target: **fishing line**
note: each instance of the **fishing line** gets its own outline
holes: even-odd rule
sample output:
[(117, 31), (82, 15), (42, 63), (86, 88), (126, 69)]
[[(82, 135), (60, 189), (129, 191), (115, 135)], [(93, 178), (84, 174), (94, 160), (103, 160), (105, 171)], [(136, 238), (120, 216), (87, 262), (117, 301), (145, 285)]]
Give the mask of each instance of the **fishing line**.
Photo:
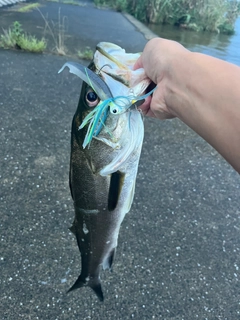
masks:
[[(141, 96), (136, 96), (132, 94), (128, 96), (118, 96), (109, 98), (101, 102), (84, 118), (82, 123), (79, 127), (79, 130), (83, 129), (87, 124), (88, 126), (87, 133), (86, 133), (83, 144), (83, 148), (89, 147), (93, 137), (97, 137), (101, 131), (104, 126), (106, 129), (105, 122), (109, 114), (110, 113), (114, 115), (119, 115), (128, 111), (135, 106), (136, 102), (140, 100), (145, 100), (149, 96), (155, 91), (157, 87), (156, 87), (149, 92)], [(90, 85), (97, 95), (97, 92), (92, 83), (88, 74), (87, 68), (85, 68), (85, 72)], [(100, 72), (102, 68), (107, 65), (105, 65), (98, 71)], [(109, 134), (111, 132), (107, 131)]]
[(108, 66), (110, 69), (113, 69), (111, 65), (110, 64), (106, 64), (102, 66), (97, 73), (99, 76), (101, 71), (104, 67)]
[(87, 70), (86, 66), (85, 68), (85, 72), (90, 85), (92, 89), (96, 92), (96, 91), (89, 76)]

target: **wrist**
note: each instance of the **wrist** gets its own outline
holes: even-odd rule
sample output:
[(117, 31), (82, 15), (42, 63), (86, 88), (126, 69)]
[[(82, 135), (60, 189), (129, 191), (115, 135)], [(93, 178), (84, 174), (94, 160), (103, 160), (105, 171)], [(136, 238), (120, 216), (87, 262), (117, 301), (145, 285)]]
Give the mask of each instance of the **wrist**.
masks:
[(194, 102), (194, 99), (192, 99), (192, 92), (190, 92), (192, 77), (194, 70), (194, 66), (192, 66), (192, 53), (180, 45), (175, 48), (176, 50), (171, 49), (171, 54), (168, 55), (166, 59), (168, 59), (167, 64), (168, 68), (166, 68), (164, 76), (162, 80), (162, 86), (163, 88), (166, 106), (173, 115), (181, 119), (183, 114), (184, 115)]

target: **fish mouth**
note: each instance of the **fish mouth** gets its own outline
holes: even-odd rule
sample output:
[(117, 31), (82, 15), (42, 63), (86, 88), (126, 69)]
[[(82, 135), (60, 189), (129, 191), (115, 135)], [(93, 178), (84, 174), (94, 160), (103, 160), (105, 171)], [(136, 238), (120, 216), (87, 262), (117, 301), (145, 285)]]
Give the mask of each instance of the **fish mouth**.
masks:
[(108, 86), (111, 90), (113, 97), (122, 95), (127, 96), (131, 95), (138, 96), (143, 94), (151, 81), (147, 76), (143, 68), (137, 70), (133, 70), (134, 65), (140, 56), (140, 53), (126, 53), (125, 49), (122, 48), (115, 44), (106, 42), (101, 42), (97, 44), (96, 49), (94, 56), (93, 62), (96, 68), (97, 72)]
[[(111, 77), (118, 82), (119, 82), (127, 86), (129, 86), (129, 81), (127, 80), (123, 77), (114, 73), (112, 69), (113, 69), (112, 65), (108, 63), (106, 64), (104, 64), (99, 71), (100, 73), (101, 71), (103, 72)], [(102, 56), (108, 59), (108, 61), (112, 62), (117, 68), (121, 70), (125, 70), (127, 73), (128, 68), (121, 62), (113, 56), (106, 51), (100, 46), (97, 46), (96, 49)], [(112, 70), (108, 71), (107, 71), (106, 67), (110, 68)]]
[[(102, 43), (100, 43), (96, 46), (96, 50), (98, 51), (104, 56), (114, 63), (118, 66), (118, 68), (125, 70), (129, 69), (122, 63), (117, 59), (105, 50), (103, 48)], [(118, 46), (114, 45), (109, 43), (107, 47), (108, 48), (116, 48), (117, 50)], [(106, 48), (106, 43), (104, 43), (105, 45)]]

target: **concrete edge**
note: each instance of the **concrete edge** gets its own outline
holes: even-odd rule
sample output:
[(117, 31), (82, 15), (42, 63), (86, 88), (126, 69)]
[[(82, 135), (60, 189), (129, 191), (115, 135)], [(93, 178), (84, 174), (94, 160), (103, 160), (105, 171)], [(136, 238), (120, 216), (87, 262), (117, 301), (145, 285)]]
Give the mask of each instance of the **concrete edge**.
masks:
[(149, 40), (156, 37), (160, 37), (158, 35), (153, 32), (142, 23), (131, 15), (127, 13), (123, 13), (123, 14), (138, 30), (143, 34), (147, 41), (148, 40)]

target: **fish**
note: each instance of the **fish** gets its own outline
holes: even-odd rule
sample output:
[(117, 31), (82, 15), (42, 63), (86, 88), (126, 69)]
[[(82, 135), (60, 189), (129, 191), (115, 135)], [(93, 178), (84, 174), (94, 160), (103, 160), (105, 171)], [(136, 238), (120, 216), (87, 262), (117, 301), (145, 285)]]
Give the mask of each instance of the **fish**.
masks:
[(114, 44), (106, 42), (100, 42), (97, 46), (92, 62), (86, 67), (78, 63), (72, 62), (66, 62), (59, 72), (68, 67), (70, 72), (80, 77), (83, 81), (78, 106), (72, 121), (69, 184), (74, 205), (75, 215), (72, 227), (70, 229), (75, 236), (81, 255), (81, 270), (80, 275), (68, 292), (84, 287), (90, 287), (102, 302), (104, 298), (100, 276), (101, 270), (111, 269), (116, 251), (121, 223), (126, 215), (130, 210), (133, 201), (138, 167), (144, 135), (143, 117), (137, 106), (144, 101), (146, 90), (150, 82), (143, 69), (133, 70), (133, 66), (141, 53), (128, 53), (122, 48)]

